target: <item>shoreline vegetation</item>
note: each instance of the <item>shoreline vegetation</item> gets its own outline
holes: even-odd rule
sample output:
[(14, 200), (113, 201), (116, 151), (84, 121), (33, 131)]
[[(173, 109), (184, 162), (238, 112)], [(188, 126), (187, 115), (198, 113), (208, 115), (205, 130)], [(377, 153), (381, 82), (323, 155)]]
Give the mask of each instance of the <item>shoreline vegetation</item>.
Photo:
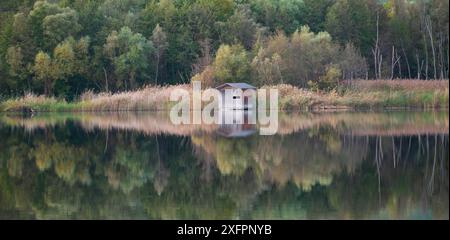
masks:
[[(449, 105), (449, 84), (448, 80), (355, 80), (341, 82), (336, 88), (330, 91), (317, 91), (300, 88), (286, 84), (264, 86), (260, 88), (275, 88), (279, 90), (279, 110), (308, 111), (361, 110), (406, 109), (421, 109), (425, 110), (448, 109)], [(180, 85), (158, 86), (149, 86), (133, 91), (114, 93), (94, 93), (90, 91), (83, 93), (78, 100), (70, 102), (52, 97), (40, 96), (30, 94), (17, 98), (0, 101), (0, 112), (78, 112), (82, 111), (91, 112), (137, 111), (163, 111), (168, 110), (176, 103), (170, 101), (170, 92), (175, 89), (180, 88), (191, 90), (191, 86), (187, 84)]]

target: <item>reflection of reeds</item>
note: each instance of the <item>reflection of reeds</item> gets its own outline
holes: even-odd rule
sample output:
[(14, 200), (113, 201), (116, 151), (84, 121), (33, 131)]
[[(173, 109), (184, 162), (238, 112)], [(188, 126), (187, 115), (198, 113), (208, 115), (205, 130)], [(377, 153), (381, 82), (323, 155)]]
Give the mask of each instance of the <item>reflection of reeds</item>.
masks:
[(383, 113), (367, 112), (351, 113), (345, 112), (343, 113), (299, 113), (281, 114), (279, 118), (279, 123), (278, 134), (289, 134), (308, 129), (323, 126), (328, 126), (342, 133), (348, 134), (365, 136), (376, 135), (390, 135), (394, 136), (423, 134), (448, 133), (449, 126), (448, 119), (448, 112), (391, 112)]
[[(295, 113), (279, 112), (279, 121), (277, 134), (284, 135), (306, 130), (325, 126), (335, 130), (342, 134), (360, 135), (393, 135), (391, 136), (448, 133), (449, 126), (448, 119), (448, 112), (398, 112), (378, 113), (370, 112), (351, 113), (347, 112), (339, 113)], [(214, 133), (220, 126), (213, 124), (189, 124), (175, 125), (171, 122), (167, 112), (139, 113), (125, 113), (109, 113), (47, 114), (39, 114), (29, 118), (25, 118), (18, 116), (6, 116), (0, 117), (0, 122), (9, 125), (16, 125), (24, 127), (29, 130), (54, 126), (58, 124), (64, 124), (68, 120), (79, 122), (84, 129), (91, 130), (96, 128), (105, 130), (114, 129), (135, 131), (150, 135), (157, 134), (164, 134), (185, 136), (194, 135), (200, 133)]]
[(96, 114), (87, 116), (81, 119), (81, 125), (86, 129), (95, 129), (93, 128), (106, 129), (132, 130), (149, 135), (160, 134), (164, 134), (186, 136), (192, 135), (201, 132), (211, 132), (215, 130), (217, 126), (213, 125), (189, 124), (176, 125), (172, 123), (166, 113), (142, 114), (129, 114), (125, 113), (121, 114), (106, 114), (100, 115)]
[(24, 118), (19, 115), (13, 116), (6, 116), (0, 117), (0, 122), (13, 126), (21, 126), (28, 130), (50, 127), (60, 124), (64, 125), (69, 120), (80, 123), (82, 128), (89, 131), (95, 129), (110, 130), (114, 129), (121, 130), (129, 130), (138, 132), (149, 135), (160, 134), (187, 136), (202, 132), (212, 132), (218, 127), (215, 125), (189, 124), (176, 125), (171, 122), (167, 112), (155, 112), (147, 114), (120, 112), (114, 113), (97, 113), (53, 114), (41, 114), (28, 118)]

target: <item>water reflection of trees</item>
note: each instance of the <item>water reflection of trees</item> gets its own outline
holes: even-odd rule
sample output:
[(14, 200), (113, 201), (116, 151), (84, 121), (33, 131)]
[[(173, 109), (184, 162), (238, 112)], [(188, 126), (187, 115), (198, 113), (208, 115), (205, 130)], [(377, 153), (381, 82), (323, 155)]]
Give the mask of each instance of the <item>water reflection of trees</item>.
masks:
[(401, 137), (352, 134), (348, 131), (342, 131), (346, 125), (340, 124), (319, 124), (291, 134), (233, 139), (200, 132), (184, 137), (161, 135), (148, 135), (133, 131), (112, 129), (105, 131), (94, 127), (86, 131), (78, 121), (65, 120), (65, 126), (56, 123), (53, 127), (39, 127), (30, 132), (23, 128), (7, 127), (0, 128), (0, 167), (0, 215), (4, 218), (165, 218), (205, 218), (212, 219), (245, 218), (415, 218), (423, 217), (448, 218), (448, 133), (409, 135)]
[[(230, 174), (241, 175), (247, 168), (252, 168), (260, 179), (282, 186), (291, 181), (306, 191), (317, 183), (324, 185), (331, 182), (333, 174), (344, 169), (350, 172), (363, 160), (363, 155), (367, 153), (368, 145), (359, 139), (346, 136), (341, 136), (326, 127), (311, 129), (307, 132), (283, 136), (279, 135), (261, 137), (255, 136), (251, 138), (237, 139), (223, 138), (212, 135), (192, 136), (194, 147), (204, 148), (206, 153), (213, 155), (221, 174), (226, 175)], [(202, 159), (205, 157), (200, 154), (197, 158)], [(342, 141), (346, 141), (345, 145), (341, 147)]]

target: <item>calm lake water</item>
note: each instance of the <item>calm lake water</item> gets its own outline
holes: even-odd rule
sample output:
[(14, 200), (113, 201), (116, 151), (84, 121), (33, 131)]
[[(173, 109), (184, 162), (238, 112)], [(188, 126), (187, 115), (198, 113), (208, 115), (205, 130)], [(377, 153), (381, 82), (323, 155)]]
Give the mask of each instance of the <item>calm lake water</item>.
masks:
[(0, 219), (449, 219), (449, 112), (325, 113), (280, 113), (278, 133), (271, 136), (260, 136), (255, 125), (190, 125), (174, 126), (165, 113), (113, 114), (39, 114), (32, 116), (0, 115)]

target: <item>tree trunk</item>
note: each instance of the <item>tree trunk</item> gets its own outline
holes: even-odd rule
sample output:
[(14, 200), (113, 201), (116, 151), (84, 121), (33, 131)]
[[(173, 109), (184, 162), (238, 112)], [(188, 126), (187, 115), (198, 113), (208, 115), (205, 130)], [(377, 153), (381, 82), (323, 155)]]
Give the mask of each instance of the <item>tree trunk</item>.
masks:
[(439, 34), (439, 43), (438, 47), (439, 51), (439, 66), (440, 72), (439, 77), (440, 79), (444, 79), (445, 77), (445, 66), (444, 61), (443, 44), (443, 35), (441, 31)]
[(424, 62), (423, 60), (420, 62), (419, 54), (417, 53), (416, 53), (417, 69), (417, 79), (421, 79), (421, 75)]
[(447, 30), (447, 45), (446, 43), (447, 51), (447, 68), (445, 72), (446, 72), (446, 76), (447, 80), (449, 77), (450, 65), (450, 61), (449, 46), (450, 37), (449, 39), (449, 33)]
[(394, 46), (392, 46), (391, 61), (391, 75), (390, 79), (392, 80), (394, 76), (394, 67), (395, 69), (394, 50), (395, 52)]
[(404, 49), (403, 42), (402, 45), (402, 51), (406, 62), (408, 73), (408, 78), (411, 79), (411, 71), (409, 63), (408, 58)]
[(107, 73), (105, 68), (103, 67), (104, 74), (105, 78), (105, 89), (107, 93), (109, 90), (108, 82), (108, 78)]
[(381, 70), (383, 57), (382, 55), (379, 55), (379, 60), (378, 67), (379, 77), (377, 78), (381, 79), (382, 78), (382, 74)]
[(44, 94), (45, 96), (49, 96), (50, 92), (50, 84), (51, 84), (49, 79), (47, 79), (49, 78), (45, 79), (44, 84), (45, 82), (44, 86), (45, 84), (44, 89)]
[(155, 85), (159, 84), (158, 83), (158, 79), (159, 65), (160, 57), (158, 54), (157, 59), (156, 67), (155, 80)]
[(376, 28), (376, 39), (374, 49), (373, 47), (372, 51), (374, 58), (374, 69), (375, 79), (380, 79), (381, 77), (381, 71), (380, 73), (381, 67), (378, 65), (381, 63), (381, 59), (379, 45), (379, 14), (377, 11)]
[(136, 75), (134, 70), (133, 69), (130, 73), (129, 82), (130, 80), (130, 89), (133, 90), (134, 90), (136, 86), (135, 81), (135, 75)]
[(433, 58), (434, 77), (434, 79), (437, 79), (437, 75), (436, 60), (436, 56), (434, 44), (434, 41), (432, 33), (432, 23), (430, 18), (428, 17), (426, 20), (426, 26), (429, 36), (432, 50)]
[(391, 64), (391, 79), (390, 77), (391, 81), (394, 77), (394, 73), (395, 67), (396, 66), (398, 62), (399, 64), (400, 57), (398, 57), (396, 51), (395, 52), (395, 48), (394, 44), (392, 47)]
[(428, 80), (428, 57), (429, 59), (428, 54), (428, 46), (426, 38), (425, 33), (424, 34), (422, 30), (422, 35), (424, 43), (425, 57), (425, 79)]
[(399, 54), (397, 53), (396, 52), (396, 56), (398, 59), (398, 78), (402, 78), (402, 70), (401, 61), (401, 57), (397, 55)]

